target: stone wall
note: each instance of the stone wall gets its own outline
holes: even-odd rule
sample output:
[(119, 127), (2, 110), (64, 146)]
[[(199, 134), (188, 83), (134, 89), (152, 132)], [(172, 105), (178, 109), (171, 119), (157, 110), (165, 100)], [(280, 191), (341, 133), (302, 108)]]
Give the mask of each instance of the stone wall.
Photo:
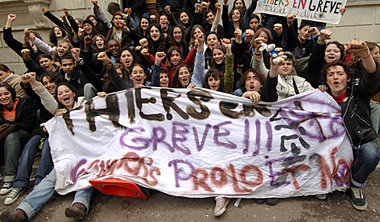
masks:
[[(22, 41), (24, 36), (23, 30), (26, 26), (32, 29), (37, 29), (40, 34), (41, 32), (43, 40), (48, 41), (48, 35), (50, 28), (55, 26), (44, 17), (41, 10), (43, 6), (47, 7), (52, 13), (59, 17), (62, 13), (61, 8), (67, 7), (74, 18), (80, 17), (83, 18), (92, 13), (92, 4), (90, 0), (0, 0), (0, 24), (3, 26), (9, 13), (13, 13), (17, 14), (17, 18), (13, 24), (13, 35), (17, 40)], [(333, 39), (345, 43), (353, 38), (357, 38), (380, 43), (380, 0), (348, 0), (346, 14), (342, 17), (341, 22), (337, 25), (331, 25), (327, 27), (333, 31)], [(17, 73), (21, 73), (27, 71), (21, 59), (18, 55), (7, 47), (2, 38), (2, 28), (0, 31), (0, 63), (4, 63)], [(120, 0), (99, 0), (100, 7), (105, 10), (109, 2), (116, 2), (120, 3)], [(246, 3), (250, 4), (251, 0), (245, 0)], [(229, 0), (231, 5), (234, 0)]]
[(347, 10), (344, 16), (343, 15), (339, 24), (329, 26), (327, 27), (333, 31), (333, 39), (345, 43), (354, 38), (362, 39), (367, 41), (371, 41), (375, 42), (380, 43), (380, 0), (348, 0), (347, 6)]

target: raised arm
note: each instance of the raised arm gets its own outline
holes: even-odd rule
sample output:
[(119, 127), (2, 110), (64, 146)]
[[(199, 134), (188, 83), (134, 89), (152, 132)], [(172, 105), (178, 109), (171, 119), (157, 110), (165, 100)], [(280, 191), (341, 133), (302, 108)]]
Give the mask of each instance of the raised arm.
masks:
[(380, 83), (380, 66), (376, 63), (371, 55), (367, 45), (364, 41), (358, 39), (354, 39), (346, 44), (347, 51), (355, 54), (362, 62), (362, 67), (354, 70), (357, 72), (361, 72), (356, 74), (360, 77), (359, 86), (357, 91), (359, 92), (362, 97), (369, 101), (374, 96), (375, 96), (379, 89)]
[(22, 51), (21, 49), (22, 58), (23, 56), (23, 61), (25, 65), (29, 72), (34, 72), (38, 75), (36, 76), (40, 76), (43, 71), (43, 68), (34, 61), (30, 56), (30, 50), (28, 49), (23, 49)]
[(55, 115), (59, 109), (58, 104), (58, 103), (54, 98), (42, 84), (43, 83), (38, 82), (36, 78), (36, 74), (32, 72), (30, 73), (23, 74), (22, 78), (27, 79), (29, 82), (34, 92), (40, 97), (42, 105), (44, 106), (46, 110), (48, 110), (51, 114)]
[(205, 64), (204, 45), (204, 40), (203, 33), (199, 33), (196, 37), (196, 41), (198, 42), (197, 46), (198, 45), (195, 58), (193, 74), (191, 78), (191, 82), (197, 86), (195, 87), (202, 87), (205, 74), (206, 70), (205, 69)]
[(261, 45), (262, 42), (263, 44), (263, 38), (261, 37), (259, 37), (254, 40), (255, 47), (255, 51), (252, 57), (252, 68), (258, 72), (264, 74), (262, 75), (267, 76), (269, 70), (265, 67), (263, 57), (263, 53), (259, 50)]
[(361, 60), (363, 64), (363, 66), (366, 72), (370, 73), (374, 73), (375, 72), (377, 68), (376, 63), (371, 55), (370, 51), (367, 45), (364, 41), (357, 39), (353, 39), (355, 40), (352, 40), (346, 44), (347, 49), (345, 49), (349, 52), (353, 53), (361, 58)]
[(268, 76), (270, 78), (275, 78), (277, 77), (279, 73), (279, 69), (280, 63), (285, 61), (286, 56), (283, 55), (283, 52), (279, 52), (281, 53), (278, 53), (277, 57), (279, 60), (279, 62), (274, 62), (273, 59), (274, 61), (273, 55), (271, 55), (270, 64), (270, 68)]
[(105, 25), (106, 23), (107, 28), (112, 28), (112, 24), (110, 23), (101, 9), (98, 5), (97, 2), (97, 0), (91, 0), (94, 6), (94, 13), (98, 19), (100, 19)]
[(215, 6), (217, 11), (216, 12), (215, 18), (212, 25), (211, 30), (211, 32), (215, 32), (217, 31), (217, 27), (218, 27), (221, 15), (222, 7), (223, 6), (219, 3), (216, 3)]
[(233, 70), (234, 62), (234, 55), (232, 54), (231, 47), (232, 47), (231, 43), (227, 42), (226, 42), (223, 40), (222, 44), (225, 46), (226, 50), (225, 66), (224, 81), (224, 86), (223, 91), (230, 94), (233, 94), (234, 72)]
[(20, 56), (22, 56), (21, 53), (22, 47), (23, 49), (23, 44), (15, 39), (12, 34), (12, 24), (13, 22), (16, 18), (16, 14), (9, 14), (6, 21), (3, 31), (3, 38), (5, 43), (14, 51)]
[(52, 47), (48, 45), (48, 44), (36, 37), (34, 37), (33, 44), (38, 47), (37, 48), (43, 52), (43, 53), (48, 54), (52, 56), (54, 55), (54, 51), (56, 47)]
[(112, 63), (111, 64), (111, 59), (107, 56), (106, 52), (100, 52), (98, 55), (98, 60), (102, 61), (105, 67), (110, 79), (116, 90), (117, 91), (127, 89), (132, 87), (121, 78), (116, 71)]
[(42, 7), (42, 11), (47, 18), (55, 24), (63, 29), (64, 28), (63, 23), (60, 19), (55, 16), (49, 11), (45, 8), (47, 7)]
[(246, 29), (248, 29), (249, 25), (249, 19), (250, 15), (254, 12), (257, 6), (257, 0), (252, 0), (251, 4), (246, 11), (244, 17), (243, 27)]
[(74, 48), (71, 50), (71, 54), (74, 59), (76, 64), (79, 65), (80, 70), (82, 71), (80, 75), (84, 75), (85, 79), (90, 83), (96, 88), (98, 92), (103, 91), (102, 86), (102, 81), (98, 78), (96, 74), (88, 65), (80, 56), (80, 54), (81, 50), (78, 48)]
[(228, 16), (228, 5), (226, 0), (224, 2), (222, 16), (222, 22), (225, 32), (226, 35), (226, 31), (228, 28), (229, 25), (230, 27), (230, 22)]
[(166, 56), (167, 55), (163, 52), (157, 52), (155, 58), (155, 62), (153, 66), (153, 70), (151, 86), (160, 86), (160, 78), (161, 64), (163, 60)]
[(332, 39), (331, 38), (332, 32), (328, 30), (321, 30), (320, 35), (317, 42), (314, 46), (311, 53), (308, 63), (308, 68), (305, 78), (313, 87), (317, 88), (321, 83), (321, 70), (324, 63), (324, 58), (326, 46), (326, 40)]

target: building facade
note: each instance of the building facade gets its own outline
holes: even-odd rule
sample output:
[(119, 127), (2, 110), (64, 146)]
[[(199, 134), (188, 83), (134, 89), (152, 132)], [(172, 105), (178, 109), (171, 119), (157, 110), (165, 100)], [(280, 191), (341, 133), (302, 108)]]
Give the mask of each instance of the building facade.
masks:
[[(58, 17), (63, 14), (62, 8), (68, 8), (71, 15), (75, 18), (79, 17), (84, 19), (88, 15), (93, 13), (92, 8), (93, 6), (90, 0), (0, 0), (0, 23), (4, 27), (5, 22), (8, 14), (13, 13), (18, 15), (12, 26), (13, 35), (16, 39), (22, 42), (24, 37), (23, 29), (27, 27), (33, 30), (38, 30), (44, 40), (47, 41), (50, 28), (55, 25), (42, 14), (42, 7), (46, 7), (51, 12)], [(380, 0), (347, 0), (346, 13), (342, 18), (340, 23), (336, 25), (327, 25), (333, 32), (333, 39), (345, 43), (354, 38), (380, 43)], [(0, 63), (6, 64), (16, 73), (24, 73), (26, 69), (22, 62), (22, 59), (5, 44), (2, 35), (2, 29), (0, 29)], [(116, 2), (120, 3), (120, 0), (99, 0), (99, 5), (105, 11), (109, 2)], [(251, 0), (245, 0), (247, 6), (250, 4)], [(229, 0), (231, 3), (232, 5), (233, 0)]]

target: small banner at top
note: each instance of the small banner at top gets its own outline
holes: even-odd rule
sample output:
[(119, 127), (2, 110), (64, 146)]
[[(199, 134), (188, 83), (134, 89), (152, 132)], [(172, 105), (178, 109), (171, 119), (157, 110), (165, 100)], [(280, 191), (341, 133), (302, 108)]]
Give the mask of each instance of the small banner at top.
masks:
[(352, 149), (346, 135), (339, 105), (326, 93), (316, 90), (301, 94), (278, 102), (253, 104), (250, 100), (232, 95), (199, 88), (190, 89), (144, 88), (132, 89), (109, 94), (105, 98), (96, 97), (77, 109), (50, 120), (45, 125), (49, 133), (49, 140), (55, 168), (57, 173), (56, 190), (61, 194), (89, 187), (89, 180), (97, 179), (116, 178), (134, 182), (144, 187), (158, 190), (171, 195), (189, 197), (205, 197), (218, 196), (250, 198), (286, 197), (321, 194), (336, 190), (345, 191), (349, 185), (351, 164), (353, 160)]
[(347, 0), (258, 0), (258, 5), (256, 11), (262, 13), (282, 16), (286, 16), (290, 14), (295, 14), (298, 19), (302, 19), (333, 24), (338, 24), (340, 20), (341, 16), (339, 9), (344, 8)]

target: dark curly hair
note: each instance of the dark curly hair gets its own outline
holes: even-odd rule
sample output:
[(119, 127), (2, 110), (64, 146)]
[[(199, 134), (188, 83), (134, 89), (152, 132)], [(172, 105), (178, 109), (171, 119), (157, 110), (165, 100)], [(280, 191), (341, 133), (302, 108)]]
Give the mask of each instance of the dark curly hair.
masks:
[(327, 74), (328, 70), (330, 67), (339, 66), (343, 67), (344, 70), (348, 77), (348, 78), (352, 79), (354, 76), (354, 71), (351, 66), (350, 66), (346, 63), (340, 60), (338, 60), (331, 63), (327, 64), (326, 65), (322, 70), (321, 75), (322, 73), (322, 81), (327, 81)]

